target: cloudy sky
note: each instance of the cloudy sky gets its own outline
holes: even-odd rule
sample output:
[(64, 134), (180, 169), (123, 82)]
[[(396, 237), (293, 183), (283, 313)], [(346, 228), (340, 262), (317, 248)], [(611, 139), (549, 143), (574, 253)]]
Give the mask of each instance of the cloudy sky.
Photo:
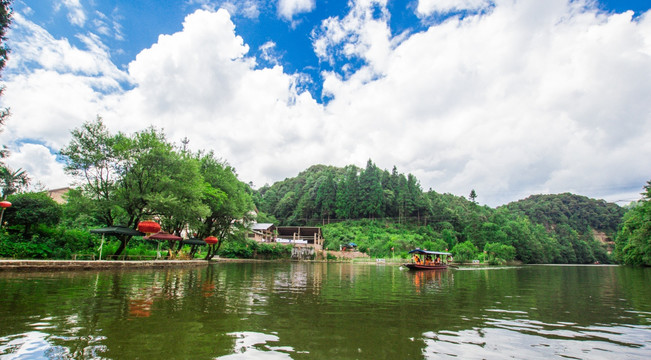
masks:
[(480, 203), (495, 206), (536, 194), (568, 192), (625, 203), (638, 199), (643, 186), (651, 176), (651, 4), (647, 1), (537, 0), (269, 0), (163, 0), (13, 0), (14, 15), (8, 43), (13, 52), (1, 78), (6, 88), (0, 104), (13, 112), (0, 137), (13, 153), (7, 162), (11, 167), (25, 169), (47, 189), (68, 186), (71, 182), (56, 154), (70, 141), (70, 131), (100, 114), (112, 131), (137, 132), (152, 124), (163, 129), (173, 143), (187, 137), (193, 150), (212, 149), (236, 168), (241, 180), (260, 186), (293, 176), (313, 164), (364, 166), (370, 157), (379, 167), (417, 175), (423, 188), (466, 196), (475, 188)]

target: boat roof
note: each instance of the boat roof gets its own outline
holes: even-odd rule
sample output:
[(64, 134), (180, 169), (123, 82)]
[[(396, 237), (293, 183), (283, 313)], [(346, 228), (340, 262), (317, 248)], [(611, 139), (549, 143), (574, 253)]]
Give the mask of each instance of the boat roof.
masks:
[(409, 251), (409, 254), (416, 253), (434, 255), (452, 255), (451, 253), (447, 252), (430, 251), (419, 249), (416, 249)]

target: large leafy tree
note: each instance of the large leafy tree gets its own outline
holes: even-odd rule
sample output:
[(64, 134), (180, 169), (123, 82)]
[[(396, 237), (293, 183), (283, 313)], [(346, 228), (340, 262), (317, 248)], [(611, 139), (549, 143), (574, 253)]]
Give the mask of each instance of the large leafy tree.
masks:
[(116, 143), (125, 137), (120, 134), (116, 136), (110, 134), (101, 117), (98, 116), (93, 122), (86, 122), (78, 129), (72, 130), (72, 138), (69, 144), (60, 151), (66, 162), (65, 171), (74, 176), (79, 180), (84, 195), (92, 201), (94, 211), (99, 220), (108, 226), (114, 225), (116, 214), (119, 211), (115, 193), (120, 176), (121, 163), (125, 160), (123, 156), (116, 148)]
[(198, 236), (203, 238), (212, 234), (220, 240), (214, 251), (208, 253), (206, 258), (210, 259), (224, 242), (240, 237), (253, 217), (253, 201), (247, 185), (239, 180), (233, 168), (223, 161), (216, 158), (213, 152), (204, 153), (196, 155), (200, 165), (200, 171), (205, 182), (203, 202), (209, 209), (207, 216), (202, 217), (202, 224), (198, 229)]
[(204, 190), (206, 186), (199, 171), (199, 163), (196, 159), (183, 154), (171, 152), (166, 160), (166, 174), (162, 175), (159, 182), (160, 189), (147, 197), (151, 214), (158, 214), (163, 229), (179, 235), (186, 226), (193, 229), (201, 225), (200, 219), (208, 215), (210, 211), (209, 207), (204, 203)]
[[(87, 123), (72, 132), (73, 138), (68, 146), (60, 152), (66, 159), (66, 170), (82, 181), (83, 194), (94, 204), (90, 208), (106, 226), (120, 224), (134, 228), (143, 218), (157, 216), (162, 220), (162, 225), (169, 231), (179, 233), (183, 225), (199, 218), (207, 213), (207, 207), (201, 203), (203, 183), (197, 161), (175, 151), (162, 132), (152, 127), (129, 136), (120, 133), (111, 135), (99, 116), (94, 122)], [(130, 241), (131, 236), (121, 236), (116, 255), (120, 255)]]
[[(199, 170), (198, 164), (195, 160), (175, 151), (172, 144), (166, 140), (164, 133), (151, 127), (128, 137), (120, 137), (115, 146), (122, 160), (119, 165), (118, 172), (119, 179), (116, 184), (115, 197), (118, 206), (124, 210), (123, 222), (130, 226), (134, 226), (145, 217), (160, 216), (164, 218), (163, 227), (170, 232), (179, 232), (184, 223), (205, 213), (207, 209), (200, 204), (202, 194), (201, 190), (203, 183)], [(195, 210), (190, 210), (195, 206)]]

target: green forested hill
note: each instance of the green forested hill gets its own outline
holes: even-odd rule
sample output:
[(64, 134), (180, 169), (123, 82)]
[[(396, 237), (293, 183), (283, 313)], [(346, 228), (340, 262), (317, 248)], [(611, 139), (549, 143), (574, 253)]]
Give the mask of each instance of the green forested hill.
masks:
[(615, 204), (578, 195), (567, 193), (553, 195), (532, 195), (525, 199), (510, 203), (505, 207), (511, 211), (526, 215), (534, 222), (545, 225), (549, 229), (554, 228), (556, 224), (566, 224), (578, 232), (583, 233), (591, 229), (603, 232), (611, 236), (614, 235), (626, 211), (625, 209)]
[(323, 225), (327, 248), (335, 250), (349, 242), (357, 243), (360, 249), (374, 256), (400, 255), (415, 247), (439, 250), (449, 249), (459, 257), (513, 258), (528, 263), (575, 263), (610, 262), (605, 246), (593, 238), (592, 229), (614, 236), (625, 210), (617, 205), (572, 194), (538, 195), (495, 209), (479, 205), (463, 197), (422, 190), (418, 180), (412, 174), (400, 174), (395, 167), (390, 171), (380, 170), (370, 159), (364, 169), (350, 165), (343, 168), (320, 165), (312, 166), (295, 177), (259, 189), (253, 198), (259, 210), (280, 225)]
[(255, 200), (259, 210), (267, 214), (273, 215), (282, 225), (301, 225), (328, 222), (337, 219), (341, 220), (367, 218), (394, 218), (398, 222), (402, 222), (409, 218), (429, 215), (429, 209), (427, 200), (421, 189), (417, 179), (412, 175), (399, 174), (395, 166), (391, 173), (385, 170), (381, 170), (369, 160), (365, 169), (350, 165), (342, 168), (320, 165), (315, 165), (302, 172), (296, 177), (287, 179), (259, 189)]

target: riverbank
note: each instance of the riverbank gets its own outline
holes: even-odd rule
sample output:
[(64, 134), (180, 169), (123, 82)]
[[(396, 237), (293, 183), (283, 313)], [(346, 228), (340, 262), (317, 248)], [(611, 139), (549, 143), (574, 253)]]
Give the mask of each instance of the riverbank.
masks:
[(189, 267), (205, 266), (218, 261), (216, 260), (209, 261), (203, 260), (156, 260), (134, 261), (106, 260), (0, 260), (0, 271), (31, 271), (35, 270), (42, 271), (85, 270), (116, 269), (141, 268)]

